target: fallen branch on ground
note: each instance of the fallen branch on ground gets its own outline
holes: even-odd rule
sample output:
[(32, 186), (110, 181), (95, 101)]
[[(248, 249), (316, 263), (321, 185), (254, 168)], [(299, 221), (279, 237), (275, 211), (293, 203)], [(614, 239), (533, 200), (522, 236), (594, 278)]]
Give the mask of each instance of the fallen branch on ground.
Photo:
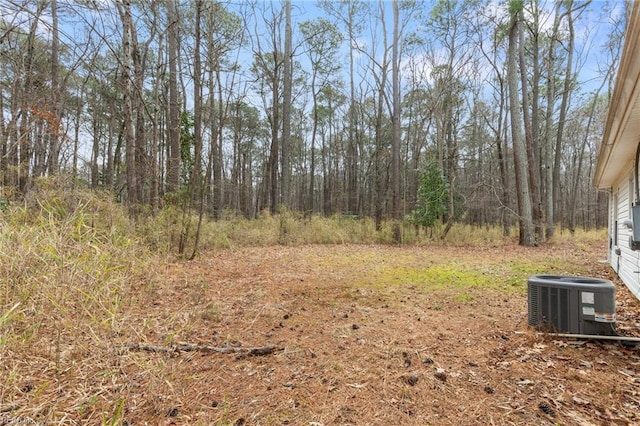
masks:
[(4, 406), (0, 406), (0, 413), (8, 413), (12, 411), (14, 411), (20, 408), (20, 405), (16, 404), (11, 404)]
[(263, 356), (272, 354), (278, 349), (274, 346), (268, 345), (268, 346), (244, 348), (242, 347), (216, 347), (204, 345), (182, 343), (175, 346), (163, 346), (140, 344), (134, 344), (126, 345), (125, 348), (130, 351), (143, 351), (159, 353), (195, 352), (193, 351), (208, 352), (214, 352), (226, 354), (232, 353), (237, 354), (240, 356)]

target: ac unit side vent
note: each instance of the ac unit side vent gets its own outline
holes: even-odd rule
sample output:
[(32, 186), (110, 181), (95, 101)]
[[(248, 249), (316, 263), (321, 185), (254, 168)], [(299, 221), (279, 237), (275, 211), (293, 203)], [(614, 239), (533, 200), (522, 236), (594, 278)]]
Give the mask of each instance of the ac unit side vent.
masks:
[(529, 286), (528, 293), (528, 326), (536, 326), (542, 322), (542, 316), (539, 308), (540, 304), (539, 297), (540, 299), (540, 286)]
[(528, 321), (529, 325), (543, 331), (579, 334), (615, 335), (615, 288), (611, 281), (595, 278), (552, 275), (537, 275), (530, 278), (528, 282)]

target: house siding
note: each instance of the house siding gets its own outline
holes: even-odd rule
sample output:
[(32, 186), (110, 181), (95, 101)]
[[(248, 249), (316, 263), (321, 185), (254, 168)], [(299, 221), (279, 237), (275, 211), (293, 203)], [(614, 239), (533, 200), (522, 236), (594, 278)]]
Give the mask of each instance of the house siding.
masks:
[[(640, 299), (640, 251), (631, 251), (628, 240), (633, 231), (624, 225), (624, 221), (630, 219), (630, 205), (632, 201), (637, 201), (632, 180), (634, 165), (638, 153), (640, 138), (640, 1), (634, 1), (625, 34), (625, 39), (614, 88), (611, 96), (594, 174), (593, 183), (596, 188), (609, 191), (610, 198), (609, 219), (609, 261), (627, 287)], [(640, 222), (635, 226), (640, 227)]]
[(631, 250), (629, 242), (633, 231), (625, 225), (625, 221), (631, 219), (631, 205), (633, 198), (633, 174), (630, 170), (617, 184), (612, 190), (610, 197), (610, 205), (609, 228), (610, 232), (609, 257), (610, 264), (624, 283), (636, 297), (640, 298), (640, 251), (635, 251)]

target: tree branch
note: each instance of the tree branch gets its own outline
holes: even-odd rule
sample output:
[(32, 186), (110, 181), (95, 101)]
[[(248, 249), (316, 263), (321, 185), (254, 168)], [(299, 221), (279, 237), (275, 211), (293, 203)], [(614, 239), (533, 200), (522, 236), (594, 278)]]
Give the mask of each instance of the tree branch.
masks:
[(124, 346), (124, 349), (131, 351), (144, 351), (158, 353), (167, 353), (190, 352), (198, 351), (201, 352), (214, 352), (226, 354), (233, 353), (237, 354), (240, 356), (262, 356), (269, 355), (281, 349), (279, 349), (274, 346), (270, 345), (259, 347), (251, 347), (247, 348), (239, 347), (217, 347), (185, 343), (181, 343), (174, 346), (162, 346), (142, 344), (131, 344)]

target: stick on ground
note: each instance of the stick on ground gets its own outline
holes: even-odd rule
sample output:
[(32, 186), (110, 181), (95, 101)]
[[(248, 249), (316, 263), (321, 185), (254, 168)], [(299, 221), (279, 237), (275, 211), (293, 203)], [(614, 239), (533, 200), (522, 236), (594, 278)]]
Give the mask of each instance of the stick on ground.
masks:
[(275, 352), (278, 349), (274, 346), (269, 345), (260, 347), (251, 347), (247, 348), (239, 347), (216, 347), (204, 345), (182, 343), (175, 346), (162, 346), (142, 344), (131, 344), (126, 346), (125, 348), (130, 351), (144, 351), (158, 353), (195, 352), (193, 351), (208, 352), (214, 352), (226, 354), (232, 353), (244, 356), (262, 356), (269, 355)]

